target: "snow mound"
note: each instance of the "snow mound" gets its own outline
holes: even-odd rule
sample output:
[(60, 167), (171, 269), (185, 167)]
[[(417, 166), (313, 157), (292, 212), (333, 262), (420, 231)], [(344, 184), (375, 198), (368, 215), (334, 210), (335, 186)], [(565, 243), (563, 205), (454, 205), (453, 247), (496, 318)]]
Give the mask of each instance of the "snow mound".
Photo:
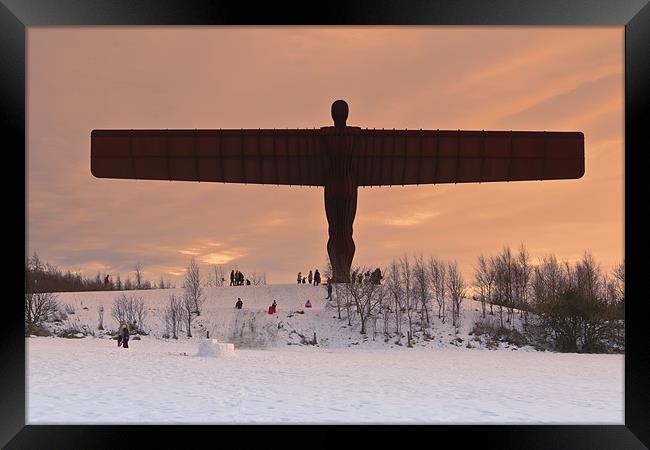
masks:
[(238, 310), (232, 315), (225, 334), (225, 339), (237, 346), (237, 348), (261, 348), (273, 345), (277, 341), (278, 326), (274, 320), (264, 311), (242, 311)]
[(200, 341), (197, 356), (214, 357), (231, 357), (235, 356), (234, 345), (231, 343), (222, 343), (215, 339), (208, 339)]

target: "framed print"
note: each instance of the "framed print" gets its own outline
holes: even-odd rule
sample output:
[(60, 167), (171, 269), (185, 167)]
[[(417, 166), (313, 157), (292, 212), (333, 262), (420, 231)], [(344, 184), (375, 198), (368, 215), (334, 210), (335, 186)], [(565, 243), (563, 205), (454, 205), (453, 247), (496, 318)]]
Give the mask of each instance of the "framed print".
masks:
[[(289, 7), (212, 2), (2, 1), (3, 115), (12, 139), (6, 151), (25, 151), (25, 308), (10, 301), (2, 401), (6, 448), (115, 447), (134, 437), (191, 440), (253, 424), (264, 434), (272, 424), (302, 425), (322, 434), (322, 426), (419, 424), (424, 430), (465, 443), (473, 439), (494, 448), (645, 448), (650, 441), (644, 321), (639, 254), (643, 245), (640, 172), (648, 72), (648, 2), (505, 2), (325, 3), (304, 11)], [(382, 437), (390, 427), (354, 428)]]

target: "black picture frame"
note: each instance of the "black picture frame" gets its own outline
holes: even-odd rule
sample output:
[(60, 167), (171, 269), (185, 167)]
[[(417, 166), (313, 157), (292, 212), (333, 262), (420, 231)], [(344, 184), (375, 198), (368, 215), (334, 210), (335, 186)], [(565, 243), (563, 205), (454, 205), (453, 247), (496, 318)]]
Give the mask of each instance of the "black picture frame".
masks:
[[(643, 326), (648, 320), (646, 299), (633, 295), (641, 292), (640, 249), (647, 248), (647, 235), (641, 234), (643, 206), (641, 153), (648, 149), (648, 141), (644, 132), (650, 122), (648, 115), (650, 48), (650, 7), (647, 0), (501, 0), (409, 1), (365, 0), (347, 4), (343, 1), (313, 2), (281, 5), (275, 2), (252, 4), (245, 2), (193, 0), (134, 0), (130, 1), (84, 0), (0, 0), (0, 80), (2, 121), (6, 128), (4, 154), (19, 154), (22, 147), (27, 152), (25, 135), (26, 27), (56, 25), (327, 25), (518, 25), (625, 26), (625, 221), (626, 297), (625, 425), (475, 425), (444, 425), (424, 427), (421, 437), (432, 445), (462, 445), (473, 441), (483, 448), (641, 449), (650, 446), (649, 352), (643, 342), (649, 337)], [(4, 331), (0, 344), (2, 351), (0, 410), (2, 415), (0, 442), (4, 448), (120, 448), (138, 438), (169, 446), (177, 442), (184, 447), (214, 446), (224, 433), (241, 435), (241, 426), (225, 426), (217, 430), (210, 426), (62, 426), (26, 425), (24, 313), (19, 292), (4, 299), (6, 305)], [(312, 436), (325, 445), (340, 445), (343, 437), (324, 426), (309, 426)], [(374, 427), (369, 434), (383, 440), (396, 435), (389, 427)], [(25, 220), (25, 255), (27, 251), (26, 165), (24, 159), (25, 189), (22, 203)], [(260, 425), (262, 436), (277, 432)], [(282, 437), (292, 434), (292, 430), (282, 430)], [(11, 259), (11, 267), (17, 267), (19, 261)], [(13, 165), (5, 156), (5, 168)], [(274, 435), (272, 442), (283, 445)]]

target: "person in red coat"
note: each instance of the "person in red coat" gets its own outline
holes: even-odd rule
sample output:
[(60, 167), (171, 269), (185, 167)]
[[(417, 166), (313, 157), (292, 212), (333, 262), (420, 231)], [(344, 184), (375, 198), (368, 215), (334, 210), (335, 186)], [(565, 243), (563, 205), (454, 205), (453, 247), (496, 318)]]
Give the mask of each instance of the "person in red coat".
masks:
[(276, 313), (276, 309), (277, 305), (276, 301), (274, 298), (273, 303), (270, 307), (269, 305), (268, 314), (274, 314)]

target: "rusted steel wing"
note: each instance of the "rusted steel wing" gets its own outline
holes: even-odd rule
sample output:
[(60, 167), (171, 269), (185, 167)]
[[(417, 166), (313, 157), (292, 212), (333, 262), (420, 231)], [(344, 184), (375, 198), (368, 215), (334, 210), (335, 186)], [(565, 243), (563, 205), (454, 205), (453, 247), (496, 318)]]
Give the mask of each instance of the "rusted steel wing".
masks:
[(91, 134), (91, 171), (94, 176), (100, 178), (195, 181), (239, 183), (318, 186), (324, 185), (325, 175), (319, 143), (317, 130), (246, 129), (242, 130), (229, 129), (225, 130), (93, 130)]
[[(328, 157), (336, 143), (326, 139), (327, 130), (319, 129), (289, 130), (267, 129), (244, 129), (240, 130), (94, 130), (91, 134), (91, 172), (98, 178), (112, 178), (319, 186), (326, 184)], [(357, 186), (367, 186), (569, 179), (581, 178), (584, 173), (584, 135), (579, 132), (412, 130), (348, 129), (356, 142), (350, 150), (354, 169), (353, 180)]]
[(358, 186), (405, 185), (418, 184), (485, 182), (566, 179), (577, 179), (584, 175), (584, 135), (578, 132), (493, 131), (411, 130), (380, 130), (362, 129), (356, 154), (359, 169), (357, 177)]

